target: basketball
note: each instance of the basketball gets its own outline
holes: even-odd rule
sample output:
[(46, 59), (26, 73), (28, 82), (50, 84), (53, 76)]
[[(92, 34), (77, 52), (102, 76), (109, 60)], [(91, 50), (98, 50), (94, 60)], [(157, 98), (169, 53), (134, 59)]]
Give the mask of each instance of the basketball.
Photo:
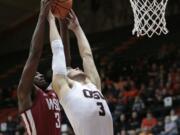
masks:
[(69, 11), (72, 7), (72, 0), (54, 0), (51, 6), (51, 10), (54, 16), (59, 17), (62, 19), (64, 19), (66, 17), (69, 12)]

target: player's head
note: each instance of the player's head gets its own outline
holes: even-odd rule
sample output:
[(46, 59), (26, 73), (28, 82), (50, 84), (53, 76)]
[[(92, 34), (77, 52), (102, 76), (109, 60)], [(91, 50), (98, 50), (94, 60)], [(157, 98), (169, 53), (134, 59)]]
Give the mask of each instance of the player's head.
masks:
[(79, 80), (85, 80), (86, 76), (84, 72), (77, 67), (78, 68), (70, 68), (68, 67), (67, 71), (68, 71), (67, 75), (70, 79), (78, 81)]
[(34, 78), (34, 84), (38, 86), (40, 88), (44, 90), (48, 85), (47, 81), (45, 79), (44, 75), (38, 72), (36, 72), (36, 74)]

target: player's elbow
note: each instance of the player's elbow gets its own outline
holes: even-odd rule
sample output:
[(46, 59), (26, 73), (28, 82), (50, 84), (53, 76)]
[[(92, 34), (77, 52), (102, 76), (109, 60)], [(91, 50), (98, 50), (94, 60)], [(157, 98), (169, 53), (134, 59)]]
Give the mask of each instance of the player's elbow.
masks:
[(27, 96), (28, 98), (31, 94), (30, 90), (27, 90), (27, 88), (25, 88), (23, 84), (21, 83), (23, 82), (20, 82), (18, 87), (17, 90), (17, 97), (19, 101), (23, 101), (27, 99)]
[(25, 92), (22, 91), (24, 90), (20, 87), (18, 87), (17, 91), (17, 95), (18, 101), (23, 101), (26, 97), (27, 92), (25, 95)]

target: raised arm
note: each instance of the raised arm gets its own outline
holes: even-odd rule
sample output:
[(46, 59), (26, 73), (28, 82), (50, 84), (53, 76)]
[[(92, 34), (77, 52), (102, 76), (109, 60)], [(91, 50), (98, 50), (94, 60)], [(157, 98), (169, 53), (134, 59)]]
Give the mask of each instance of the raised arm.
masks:
[(91, 49), (88, 41), (83, 31), (75, 14), (73, 11), (74, 10), (71, 10), (68, 17), (66, 18), (68, 21), (68, 28), (72, 30), (75, 34), (78, 42), (78, 46), (81, 58), (82, 58), (84, 71), (85, 73), (91, 81), (91, 82), (95, 84), (100, 91), (101, 89), (101, 83), (100, 78), (95, 65)]
[(46, 0), (42, 1), (41, 2), (41, 7), (40, 12), (35, 30), (32, 38), (30, 48), (29, 55), (23, 70), (20, 81), (18, 87), (17, 93), (18, 97), (18, 102), (19, 110), (20, 112), (25, 110), (32, 106), (32, 102), (33, 102), (31, 98), (32, 94), (35, 89), (33, 83), (34, 78), (39, 62), (43, 47), (43, 41), (45, 28), (45, 24), (46, 16), (49, 10), (50, 2)]
[(63, 93), (69, 89), (69, 87), (66, 75), (67, 75), (67, 72), (65, 58), (64, 49), (61, 37), (60, 36), (56, 26), (55, 18), (50, 11), (49, 14), (48, 18), (50, 31), (50, 39), (52, 52), (53, 56), (52, 61), (53, 79), (52, 84), (53, 88), (57, 94), (60, 99)]

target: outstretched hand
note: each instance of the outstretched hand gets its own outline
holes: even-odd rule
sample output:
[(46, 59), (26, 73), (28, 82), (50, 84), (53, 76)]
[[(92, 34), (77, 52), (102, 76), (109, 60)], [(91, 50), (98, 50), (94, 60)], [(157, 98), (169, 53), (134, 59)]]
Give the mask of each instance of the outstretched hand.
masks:
[(76, 15), (72, 9), (71, 9), (69, 13), (65, 19), (66, 19), (68, 28), (73, 31), (74, 31), (80, 26), (79, 23), (78, 19)]
[(44, 17), (48, 17), (47, 16), (49, 12), (52, 1), (53, 0), (41, 0), (40, 14), (41, 15), (43, 15)]

